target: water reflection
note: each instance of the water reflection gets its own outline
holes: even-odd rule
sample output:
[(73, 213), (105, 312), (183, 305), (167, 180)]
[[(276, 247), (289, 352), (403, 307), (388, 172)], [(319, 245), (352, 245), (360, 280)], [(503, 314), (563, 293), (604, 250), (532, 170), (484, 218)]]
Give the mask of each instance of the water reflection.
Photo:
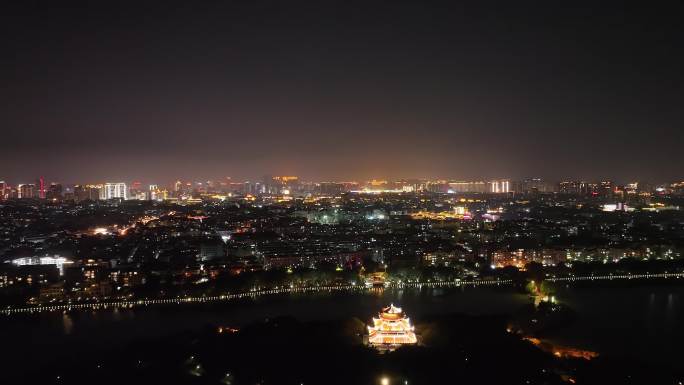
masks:
[(678, 326), (684, 310), (679, 299), (684, 291), (684, 287), (676, 286), (636, 286), (634, 287), (576, 287), (564, 288), (557, 293), (557, 297), (577, 311), (578, 315), (576, 322), (566, 329), (560, 331), (557, 341), (619, 356), (630, 356), (657, 364), (662, 363), (673, 365), (679, 365), (677, 354), (671, 354), (684, 344), (684, 329)]
[(667, 296), (667, 302), (665, 310), (664, 321), (664, 328), (670, 333), (676, 326), (678, 305), (677, 307), (677, 295), (673, 293), (669, 293)]
[(72, 317), (67, 313), (63, 313), (62, 318), (63, 331), (65, 335), (69, 335), (73, 333), (74, 323)]
[[(0, 338), (11, 346), (19, 346), (27, 334), (33, 337), (32, 349), (61, 346), (67, 351), (85, 345), (95, 353), (100, 349), (109, 349), (142, 338), (152, 338), (171, 335), (187, 330), (198, 330), (208, 324), (219, 325), (240, 325), (278, 316), (291, 316), (303, 321), (312, 321), (355, 317), (365, 321), (377, 313), (377, 309), (392, 303), (405, 308), (415, 320), (433, 315), (446, 313), (487, 314), (511, 314), (530, 302), (530, 298), (511, 289), (461, 288), (457, 289), (389, 290), (374, 290), (367, 294), (349, 295), (323, 294), (295, 294), (272, 298), (249, 299), (228, 304), (203, 305), (176, 307), (154, 307), (139, 309), (112, 308), (98, 312), (66, 313), (42, 313), (26, 319), (14, 318), (1, 319)], [(576, 323), (560, 331), (557, 342), (598, 351), (649, 355), (654, 360), (675, 360), (666, 354), (674, 347), (684, 345), (684, 328), (677, 327), (684, 311), (680, 300), (684, 287), (584, 288), (559, 286), (556, 297), (574, 309), (578, 314)], [(17, 357), (32, 357), (27, 347), (27, 352), (17, 352)]]

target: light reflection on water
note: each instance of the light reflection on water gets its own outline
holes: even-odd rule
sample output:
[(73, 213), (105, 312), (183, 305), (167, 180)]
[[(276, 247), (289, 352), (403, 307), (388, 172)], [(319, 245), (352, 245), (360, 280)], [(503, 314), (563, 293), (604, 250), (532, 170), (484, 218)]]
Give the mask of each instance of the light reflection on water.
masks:
[(679, 306), (679, 294), (669, 293), (667, 296), (667, 304), (665, 313), (664, 322), (666, 330), (669, 332), (673, 331), (677, 324), (679, 314), (678, 313), (678, 309), (682, 306)]
[(663, 363), (678, 366), (679, 356), (673, 353), (679, 351), (684, 342), (684, 329), (680, 327), (684, 319), (684, 309), (680, 300), (684, 290), (682, 286), (634, 286), (636, 287), (564, 288), (555, 295), (577, 312), (577, 321), (554, 338), (556, 342), (573, 345), (619, 356), (632, 356), (655, 363)]
[(66, 313), (65, 312), (62, 316), (62, 322), (64, 333), (65, 335), (69, 335), (72, 333), (73, 329), (73, 321), (70, 315)]
[[(380, 308), (392, 303), (403, 308), (417, 323), (423, 317), (447, 313), (486, 314), (510, 314), (532, 301), (529, 297), (507, 288), (460, 288), (462, 289), (374, 290), (368, 294), (343, 295), (335, 294), (293, 294), (234, 303), (123, 309), (114, 308), (95, 312), (81, 312), (65, 314), (41, 314), (28, 319), (10, 318), (0, 320), (0, 339), (18, 347), (16, 357), (31, 357), (31, 349), (43, 347), (70, 350), (94, 351), (123, 345), (140, 338), (165, 336), (189, 330), (198, 330), (207, 325), (239, 325), (279, 316), (291, 316), (303, 321), (310, 321), (356, 317), (367, 322)], [(684, 287), (576, 288), (571, 286), (557, 290), (556, 297), (573, 308), (578, 314), (577, 321), (553, 339), (559, 343), (604, 352), (641, 355), (645, 358), (667, 362), (676, 359), (668, 354), (684, 344), (684, 328), (678, 327), (684, 320), (681, 298)], [(22, 352), (22, 346), (32, 347)]]

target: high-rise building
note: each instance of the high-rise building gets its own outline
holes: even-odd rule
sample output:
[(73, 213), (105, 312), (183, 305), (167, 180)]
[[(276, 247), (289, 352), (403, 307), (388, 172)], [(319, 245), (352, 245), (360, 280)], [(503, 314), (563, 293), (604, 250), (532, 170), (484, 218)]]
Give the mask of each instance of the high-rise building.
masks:
[(139, 196), (142, 191), (144, 193), (141, 182), (135, 181), (133, 182), (132, 182), (129, 188), (129, 192), (131, 197), (136, 197), (134, 198), (139, 199)]
[(513, 182), (512, 185), (512, 191), (519, 193), (549, 193), (558, 191), (558, 183), (554, 182), (546, 181), (540, 178), (532, 178), (528, 179), (525, 179)]
[(158, 201), (162, 201), (168, 198), (168, 191), (165, 189), (160, 189), (158, 185), (154, 184), (150, 185), (149, 186), (149, 199), (151, 200)]
[(559, 192), (563, 194), (580, 194), (578, 195), (592, 194), (597, 192), (597, 184), (584, 181), (563, 181), (559, 183)]
[(598, 188), (596, 190), (599, 195), (611, 195), (614, 193), (615, 187), (614, 183), (611, 181), (601, 181)]
[(254, 195), (266, 193), (266, 186), (264, 183), (258, 182), (254, 182), (246, 181), (243, 185), (243, 193), (246, 194), (252, 194)]
[(317, 187), (318, 193), (324, 195), (337, 195), (342, 193), (345, 191), (345, 187), (343, 183), (327, 182), (320, 182)]
[(7, 198), (6, 193), (6, 184), (4, 181), (0, 181), (0, 200), (8, 199)]
[(38, 182), (39, 189), (38, 190), (38, 197), (41, 199), (45, 199), (46, 197), (46, 188), (44, 179), (41, 175), (41, 177), (39, 177)]
[(451, 192), (455, 192), (455, 190), (452, 190), (449, 183), (447, 181), (443, 180), (433, 180), (426, 183), (426, 190), (430, 192), (443, 193)]
[(511, 191), (510, 186), (510, 181), (508, 180), (496, 180), (488, 182), (489, 186), (489, 192), (494, 193), (507, 193)]
[(33, 184), (19, 184), (17, 187), (18, 198), (21, 199), (31, 199), (35, 198), (35, 185)]
[(298, 176), (264, 176), (264, 184), (266, 187), (266, 194), (277, 194), (288, 193), (300, 190), (300, 182)]
[(53, 183), (51, 183), (45, 195), (45, 198), (51, 200), (61, 200), (63, 196), (63, 189), (61, 184)]
[(481, 181), (453, 181), (448, 183), (448, 191), (455, 193), (483, 193), (487, 191), (487, 186), (485, 182)]
[(131, 191), (129, 198), (135, 200), (149, 200), (150, 195), (149, 192), (143, 191), (139, 191), (133, 192)]
[(101, 192), (101, 198), (106, 200), (111, 199), (121, 199), (125, 200), (128, 199), (128, 191), (126, 183), (118, 182), (120, 183), (105, 183), (103, 188)]
[(89, 200), (96, 200), (101, 199), (101, 191), (103, 190), (102, 185), (74, 185), (74, 199), (78, 202)]

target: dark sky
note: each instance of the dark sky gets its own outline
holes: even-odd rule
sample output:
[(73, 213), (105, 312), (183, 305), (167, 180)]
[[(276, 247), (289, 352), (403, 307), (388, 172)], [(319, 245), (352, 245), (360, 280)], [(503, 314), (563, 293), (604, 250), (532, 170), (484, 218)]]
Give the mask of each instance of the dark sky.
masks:
[(375, 1), (246, 1), (163, 1), (15, 2), (0, 9), (2, 56), (0, 63), (0, 178), (15, 182), (32, 181), (39, 175), (65, 182), (113, 180), (169, 181), (178, 178), (200, 179), (217, 177), (258, 178), (266, 174), (295, 174), (310, 179), (358, 179), (372, 177), (437, 177), (472, 178), (540, 176), (550, 178), (678, 179), (683, 177), (684, 34), (682, 1), (638, 2), (636, 6), (596, 1), (477, 2)]

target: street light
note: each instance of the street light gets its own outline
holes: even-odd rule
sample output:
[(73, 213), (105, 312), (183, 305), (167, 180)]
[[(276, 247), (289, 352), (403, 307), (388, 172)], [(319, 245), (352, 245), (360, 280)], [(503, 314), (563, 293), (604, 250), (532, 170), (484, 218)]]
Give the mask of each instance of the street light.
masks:
[(390, 382), (388, 377), (383, 377), (380, 382), (381, 384), (382, 385), (389, 385)]

